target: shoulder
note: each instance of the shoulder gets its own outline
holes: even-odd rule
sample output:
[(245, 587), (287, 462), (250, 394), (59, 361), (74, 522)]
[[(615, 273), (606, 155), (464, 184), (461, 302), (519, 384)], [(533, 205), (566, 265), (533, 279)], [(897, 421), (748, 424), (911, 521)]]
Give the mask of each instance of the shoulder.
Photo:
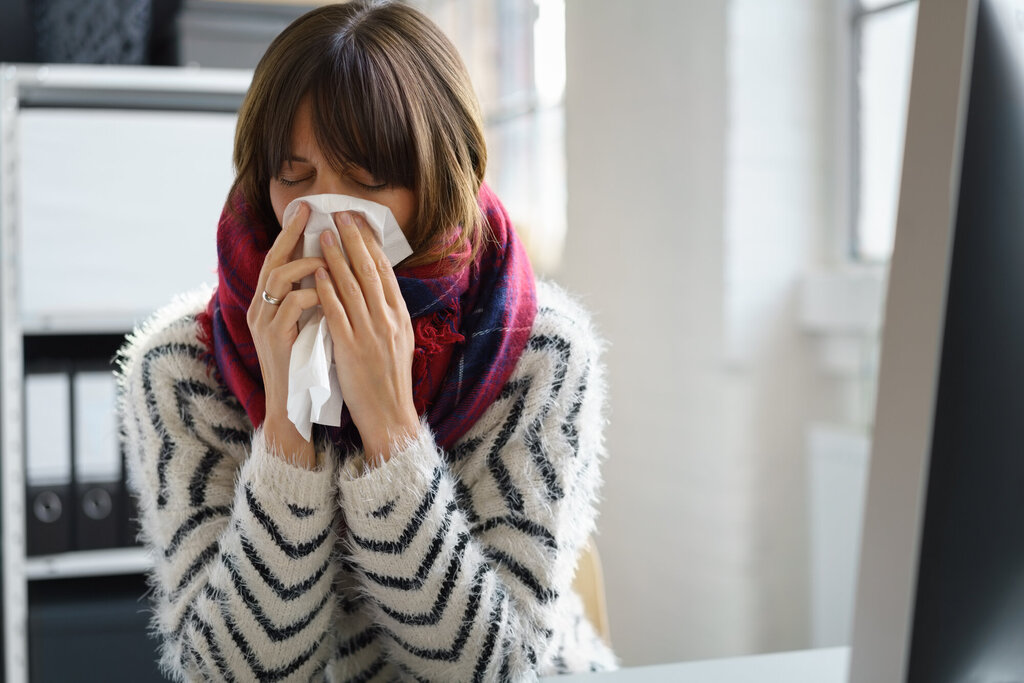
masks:
[(212, 288), (202, 287), (179, 296), (137, 327), (127, 338), (117, 357), (117, 373), (120, 391), (124, 394), (132, 390), (143, 389), (147, 394), (155, 389), (155, 384), (192, 378), (200, 379), (206, 383), (212, 382), (206, 358), (207, 349), (199, 337), (200, 330), (197, 316), (206, 306), (212, 293)]
[[(606, 345), (594, 322), (591, 314), (578, 299), (556, 283), (545, 280), (537, 280), (537, 315), (532, 328), (527, 348), (527, 352), (543, 352), (554, 353), (571, 361), (575, 364), (594, 365), (598, 363)], [(528, 358), (530, 354), (524, 354), (524, 360)]]
[[(117, 408), (121, 424), (121, 437), (125, 445), (131, 485), (137, 490), (157, 491), (166, 495), (167, 466), (175, 453), (197, 454), (230, 453), (237, 458), (244, 457), (244, 446), (251, 438), (252, 426), (241, 406), (213, 369), (206, 346), (201, 340), (198, 316), (205, 308), (213, 291), (207, 287), (182, 295), (155, 313), (131, 334), (118, 354), (116, 375), (118, 386)], [(212, 461), (206, 461), (206, 472)]]
[(586, 308), (562, 287), (550, 281), (537, 280), (537, 313), (525, 348), (497, 401), (479, 426), (484, 430), (500, 425), (500, 429), (509, 433), (517, 423), (527, 426), (532, 434), (553, 429), (560, 434), (569, 428), (565, 426), (574, 422), (589, 432), (603, 424), (606, 394), (605, 375), (602, 358), (605, 343)]

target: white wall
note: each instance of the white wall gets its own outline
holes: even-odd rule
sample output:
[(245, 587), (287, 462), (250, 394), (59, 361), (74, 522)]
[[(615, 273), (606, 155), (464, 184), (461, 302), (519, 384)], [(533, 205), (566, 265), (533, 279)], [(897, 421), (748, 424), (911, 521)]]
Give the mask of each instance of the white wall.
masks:
[(840, 2), (833, 0), (730, 0), (727, 52), (729, 93), (726, 168), (725, 234), (726, 332), (732, 397), (728, 407), (738, 457), (751, 471), (753, 563), (755, 650), (772, 651), (808, 646), (810, 586), (808, 529), (814, 512), (808, 504), (807, 437), (811, 422), (836, 415), (839, 390), (822, 374), (816, 356), (817, 345), (802, 326), (799, 312), (800, 286), (810, 272), (839, 256), (837, 248), (845, 218), (840, 162), (844, 158), (843, 105), (849, 82), (836, 58), (845, 54), (836, 39), (845, 36)]
[(746, 500), (740, 467), (723, 448), (726, 390), (722, 381), (723, 327), (723, 219), (726, 95), (725, 71), (726, 4), (717, 0), (653, 0), (627, 4), (584, 0), (566, 2), (568, 228), (564, 262), (558, 276), (595, 311), (599, 326), (611, 342), (606, 358), (612, 395), (604, 496), (598, 542), (604, 561), (613, 643), (627, 665), (749, 650), (750, 586), (741, 579), (750, 560)]
[(591, 0), (566, 1), (568, 232), (564, 261), (556, 277), (584, 298), (611, 344), (606, 358), (612, 394), (599, 543), (605, 566), (613, 644), (627, 665), (806, 647), (809, 641), (808, 528), (804, 443), (809, 420), (832, 416), (835, 390), (815, 372), (814, 348), (797, 319), (801, 278), (823, 260), (836, 219), (836, 100), (833, 56), (837, 9), (827, 0), (646, 0), (629, 4)]

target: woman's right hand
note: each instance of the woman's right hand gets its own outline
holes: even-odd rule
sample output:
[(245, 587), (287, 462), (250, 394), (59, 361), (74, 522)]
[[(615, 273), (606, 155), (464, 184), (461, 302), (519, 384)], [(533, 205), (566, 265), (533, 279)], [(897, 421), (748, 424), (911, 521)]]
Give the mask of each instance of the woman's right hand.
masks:
[[(316, 288), (294, 290), (293, 285), (326, 264), (323, 258), (302, 258), (290, 260), (307, 222), (311, 210), (303, 203), (291, 220), (285, 225), (268, 252), (260, 272), (254, 296), (247, 312), (247, 322), (254, 341), (262, 374), (266, 399), (265, 435), (269, 442), (292, 463), (312, 469), (316, 467), (316, 458), (313, 446), (301, 436), (287, 415), (288, 374), (292, 347), (298, 335), (298, 323), (303, 311), (320, 304)], [(264, 292), (273, 299), (281, 300), (278, 304), (268, 303), (263, 296)]]

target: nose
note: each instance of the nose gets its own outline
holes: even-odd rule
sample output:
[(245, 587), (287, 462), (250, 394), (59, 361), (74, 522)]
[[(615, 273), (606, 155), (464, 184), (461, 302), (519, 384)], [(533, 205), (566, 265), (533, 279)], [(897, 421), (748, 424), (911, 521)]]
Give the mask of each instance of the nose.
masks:
[(343, 176), (336, 171), (328, 167), (321, 167), (317, 172), (314, 182), (311, 188), (311, 194), (346, 194), (345, 189), (345, 184)]

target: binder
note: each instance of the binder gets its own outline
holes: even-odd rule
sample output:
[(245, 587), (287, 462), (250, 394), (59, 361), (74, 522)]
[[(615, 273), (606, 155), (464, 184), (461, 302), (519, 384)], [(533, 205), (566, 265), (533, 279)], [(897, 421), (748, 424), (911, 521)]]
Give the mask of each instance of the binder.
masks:
[(25, 394), (26, 496), (26, 551), (29, 556), (63, 552), (72, 548), (72, 519), (74, 508), (71, 484), (72, 470), (70, 377), (65, 371), (26, 375), (24, 388)]
[(116, 402), (116, 387), (113, 374), (107, 369), (94, 371), (79, 371), (74, 373), (72, 386), (75, 517), (73, 525), (75, 535), (74, 546), (79, 550), (109, 548), (118, 546), (123, 514), (122, 466), (117, 435)]

